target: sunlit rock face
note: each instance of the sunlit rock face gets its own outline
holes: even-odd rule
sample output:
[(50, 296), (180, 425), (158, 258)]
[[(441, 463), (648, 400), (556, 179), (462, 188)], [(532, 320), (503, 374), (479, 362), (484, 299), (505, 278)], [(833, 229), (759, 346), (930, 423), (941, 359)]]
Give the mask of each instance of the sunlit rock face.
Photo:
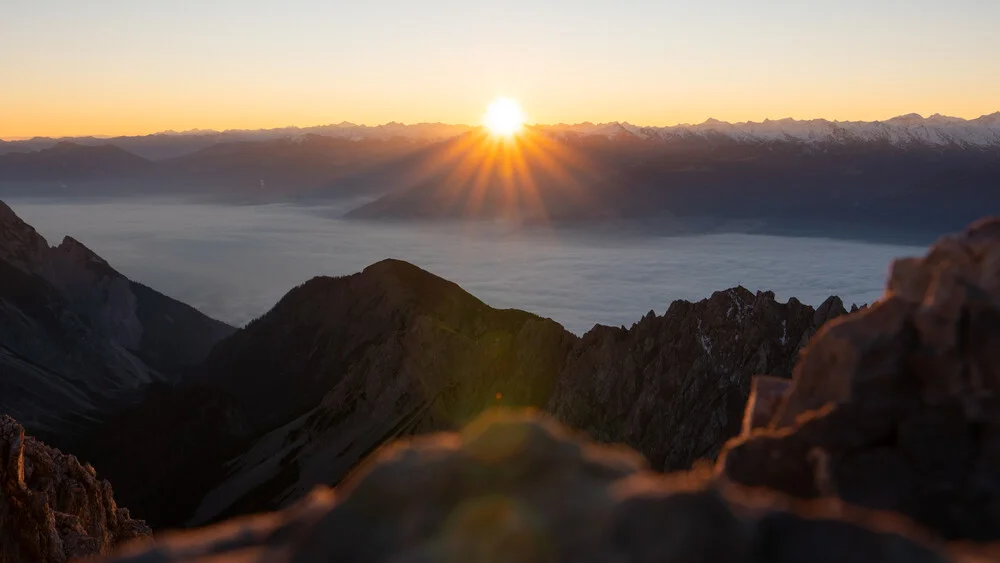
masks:
[(154, 543), (132, 544), (110, 561), (123, 562), (223, 561), (460, 562), (741, 562), (846, 561), (863, 562), (935, 562), (959, 559), (947, 546), (919, 539), (919, 532), (888, 516), (822, 503), (797, 506), (780, 497), (713, 483), (707, 471), (669, 476), (649, 472), (643, 459), (628, 449), (591, 443), (550, 419), (531, 412), (502, 410), (486, 413), (458, 433), (437, 434), (395, 443), (379, 451), (335, 490), (319, 488), (296, 505), (280, 512), (234, 520), (193, 533), (168, 534)]
[(119, 543), (150, 535), (151, 531), (142, 521), (131, 518), (128, 510), (117, 506), (108, 482), (97, 479), (93, 468), (26, 435), (24, 429), (9, 417), (0, 415), (0, 563), (36, 562), (41, 563), (60, 563), (86, 556), (108, 554)]
[(884, 297), (867, 310), (828, 323), (811, 342), (795, 370), (792, 388), (767, 426), (730, 444), (720, 467), (728, 478), (747, 485), (764, 486), (805, 497), (836, 496), (858, 505), (901, 512), (947, 537), (986, 540), (1000, 540), (1000, 219), (976, 223), (964, 232), (938, 241), (924, 258), (894, 262)]

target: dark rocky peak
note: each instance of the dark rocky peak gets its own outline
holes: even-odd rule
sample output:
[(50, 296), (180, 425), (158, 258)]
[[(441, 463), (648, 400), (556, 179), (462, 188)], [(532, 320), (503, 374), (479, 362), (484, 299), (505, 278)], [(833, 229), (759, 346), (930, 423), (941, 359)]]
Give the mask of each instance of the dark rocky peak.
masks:
[[(341, 375), (369, 361), (373, 370), (390, 370), (384, 375), (394, 377), (407, 361), (435, 362), (455, 352), (451, 345), (483, 352), (491, 345), (498, 351), (512, 345), (511, 338), (519, 339), (534, 331), (551, 335), (542, 339), (555, 347), (541, 355), (559, 354), (559, 340), (567, 344), (574, 338), (555, 322), (520, 311), (492, 309), (454, 284), (400, 260), (384, 260), (357, 274), (339, 278), (317, 277), (290, 291), (272, 310), (217, 346), (203, 366), (201, 383), (233, 390), (266, 425), (285, 419), (289, 414), (310, 409), (338, 382)], [(435, 371), (451, 371), (471, 360), (454, 358), (455, 364), (436, 366)], [(545, 379), (555, 380), (554, 372)]]
[(62, 242), (54, 249), (58, 252), (77, 262), (84, 263), (99, 264), (111, 268), (107, 262), (78, 240), (70, 236), (65, 236)]
[(43, 270), (47, 261), (47, 255), (49, 247), (45, 239), (31, 226), (26, 223), (5, 203), (0, 200), (0, 258), (23, 271), (33, 273)]
[(42, 277), (57, 285), (61, 282), (59, 277), (70, 270), (85, 266), (104, 275), (123, 276), (112, 269), (108, 263), (80, 242), (68, 235), (58, 247), (50, 247), (45, 239), (30, 225), (25, 222), (7, 205), (0, 200), (0, 258), (25, 271)]
[(24, 429), (12, 418), (0, 414), (0, 563), (32, 562), (60, 563), (84, 557), (109, 554), (113, 548), (122, 542), (151, 535), (151, 531), (143, 521), (132, 519), (128, 510), (117, 505), (110, 484), (97, 478), (93, 468), (26, 435)]
[(814, 327), (820, 327), (828, 321), (840, 316), (848, 312), (845, 308), (843, 301), (838, 296), (831, 296), (824, 301), (816, 310), (813, 320)]
[[(213, 521), (225, 516), (284, 506), (307, 493), (316, 484), (335, 484), (362, 458), (391, 438), (457, 427), (488, 408), (496, 405), (545, 406), (576, 338), (556, 323), (524, 312), (495, 310), (454, 285), (405, 262), (390, 260), (373, 265), (359, 274), (338, 278), (315, 278), (289, 292), (270, 312), (217, 345), (195, 375), (187, 379), (168, 409), (191, 417), (190, 426), (218, 429), (232, 426), (225, 418), (242, 420), (238, 435), (205, 437), (198, 433), (180, 453), (171, 438), (157, 433), (163, 422), (141, 405), (128, 428), (114, 429), (122, 443), (143, 444), (139, 463), (123, 463), (112, 455), (104, 460), (124, 499), (152, 519), (174, 525)], [(231, 397), (230, 415), (205, 406), (205, 396)], [(200, 484), (166, 498), (158, 490), (176, 490), (173, 480)], [(157, 470), (161, 457), (170, 455), (172, 472)]]
[[(338, 322), (338, 314), (344, 314), (350, 310), (367, 309), (384, 311), (388, 309), (410, 313), (427, 313), (456, 320), (486, 309), (486, 305), (457, 285), (401, 260), (387, 259), (367, 267), (361, 273), (340, 277), (316, 277), (291, 290), (265, 315), (249, 324), (248, 328), (261, 324), (300, 322), (325, 324)], [(403, 315), (396, 315), (396, 320), (401, 320)]]
[(624, 442), (644, 453), (656, 470), (687, 469), (696, 459), (714, 457), (725, 440), (739, 432), (752, 374), (766, 374), (789, 378), (799, 350), (823, 321), (846, 312), (838, 298), (829, 298), (817, 311), (793, 298), (784, 304), (776, 301), (773, 292), (751, 292), (742, 286), (714, 293), (710, 298), (698, 302), (674, 301), (663, 316), (647, 315), (629, 330), (596, 326), (575, 345), (548, 409), (569, 425), (586, 431), (600, 441)]
[(707, 471), (669, 476), (648, 472), (639, 456), (625, 448), (591, 444), (553, 421), (532, 413), (498, 411), (483, 415), (460, 432), (439, 434), (394, 443), (380, 450), (335, 490), (320, 488), (286, 511), (229, 522), (194, 532), (180, 532), (127, 547), (110, 560), (119, 563), (248, 560), (262, 563), (324, 561), (379, 563), (394, 561), (585, 562), (623, 561), (689, 563), (827, 562), (934, 563), (974, 561), (971, 550), (959, 551), (890, 516), (829, 503), (796, 504), (779, 495), (713, 483)]
[(834, 496), (859, 505), (901, 513), (949, 538), (1000, 540), (1000, 306), (1000, 219), (976, 223), (962, 233), (939, 240), (924, 257), (894, 261), (884, 296), (866, 310), (828, 323), (812, 340), (794, 370), (793, 384), (767, 426), (729, 444), (719, 469), (729, 478), (740, 483), (773, 488), (801, 496)]

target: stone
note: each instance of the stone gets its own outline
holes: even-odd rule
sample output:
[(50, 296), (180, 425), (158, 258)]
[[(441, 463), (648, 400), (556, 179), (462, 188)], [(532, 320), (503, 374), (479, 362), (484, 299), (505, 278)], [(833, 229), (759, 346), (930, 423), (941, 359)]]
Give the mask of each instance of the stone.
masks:
[(49, 447), (26, 435), (24, 429), (8, 416), (2, 415), (0, 419), (0, 540), (0, 563), (41, 562), (61, 563), (86, 556), (107, 555), (117, 544), (133, 539), (151, 536), (151, 531), (143, 521), (132, 519), (128, 510), (116, 505), (110, 484), (98, 479), (92, 467), (80, 463), (76, 458)]
[(833, 495), (845, 501), (870, 508), (898, 512), (949, 539), (991, 541), (1000, 539), (1000, 322), (1000, 287), (996, 287), (993, 257), (1000, 253), (1000, 222), (991, 220), (975, 224), (961, 234), (946, 237), (933, 246), (925, 257), (896, 260), (883, 297), (866, 310), (828, 322), (808, 345), (795, 369), (791, 388), (768, 424), (730, 442), (720, 457), (719, 473), (733, 482), (768, 488), (806, 497)]

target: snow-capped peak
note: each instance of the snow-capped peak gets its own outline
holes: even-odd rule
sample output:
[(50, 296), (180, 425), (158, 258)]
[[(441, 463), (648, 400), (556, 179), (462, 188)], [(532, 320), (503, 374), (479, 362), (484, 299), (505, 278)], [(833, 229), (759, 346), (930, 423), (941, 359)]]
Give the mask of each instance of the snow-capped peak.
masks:
[(922, 145), (979, 148), (1000, 147), (1000, 112), (970, 120), (936, 114), (926, 118), (914, 113), (896, 117), (883, 121), (831, 121), (823, 119), (799, 120), (788, 118), (776, 120), (767, 119), (762, 122), (746, 122), (730, 123), (711, 118), (699, 124), (658, 127), (640, 127), (625, 123), (587, 124), (551, 126), (553, 131), (613, 137), (626, 133), (642, 137), (668, 140), (700, 137), (708, 139), (728, 139), (732, 141), (749, 143), (794, 142), (811, 144), (886, 143), (898, 146)]

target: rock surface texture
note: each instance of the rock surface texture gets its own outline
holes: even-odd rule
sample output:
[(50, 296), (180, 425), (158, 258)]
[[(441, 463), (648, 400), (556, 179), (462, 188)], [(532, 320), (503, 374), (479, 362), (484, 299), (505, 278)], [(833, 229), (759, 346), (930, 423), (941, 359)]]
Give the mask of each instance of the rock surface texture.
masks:
[(792, 387), (768, 425), (730, 443), (719, 467), (726, 477), (738, 483), (771, 488), (803, 497), (834, 496), (858, 505), (901, 513), (951, 539), (1000, 540), (1000, 219), (978, 222), (960, 234), (941, 239), (923, 259), (905, 259), (894, 262), (884, 297), (868, 309), (827, 324), (809, 344), (795, 370)]
[(696, 303), (675, 300), (663, 316), (648, 314), (630, 329), (597, 326), (585, 335), (574, 348), (547, 408), (569, 426), (584, 430), (599, 441), (625, 443), (641, 452), (656, 470), (682, 470), (701, 458), (714, 458), (725, 441), (739, 433), (753, 373), (789, 378), (800, 349), (823, 323), (847, 312), (839, 298), (831, 297), (815, 310), (792, 298), (785, 304), (775, 301), (773, 292), (754, 293), (739, 287), (714, 293), (710, 298)]
[(152, 534), (143, 521), (131, 519), (128, 509), (116, 506), (110, 484), (96, 478), (93, 468), (81, 464), (75, 457), (63, 454), (25, 435), (24, 429), (10, 417), (0, 415), (0, 563), (36, 563), (63, 562), (82, 557), (107, 554), (119, 543)]
[(290, 509), (268, 515), (247, 517), (188, 534), (167, 535), (153, 544), (132, 544), (111, 561), (125, 563), (200, 561), (308, 562), (313, 561), (366, 562), (679, 562), (690, 563), (875, 562), (922, 563), (976, 560), (973, 554), (956, 552), (943, 543), (919, 538), (919, 531), (888, 515), (856, 510), (832, 502), (802, 503), (712, 482), (709, 471), (666, 476), (647, 471), (643, 459), (628, 449), (585, 442), (552, 420), (526, 412), (498, 410), (483, 415), (459, 433), (436, 434), (394, 443), (375, 455), (334, 491), (320, 487)]

